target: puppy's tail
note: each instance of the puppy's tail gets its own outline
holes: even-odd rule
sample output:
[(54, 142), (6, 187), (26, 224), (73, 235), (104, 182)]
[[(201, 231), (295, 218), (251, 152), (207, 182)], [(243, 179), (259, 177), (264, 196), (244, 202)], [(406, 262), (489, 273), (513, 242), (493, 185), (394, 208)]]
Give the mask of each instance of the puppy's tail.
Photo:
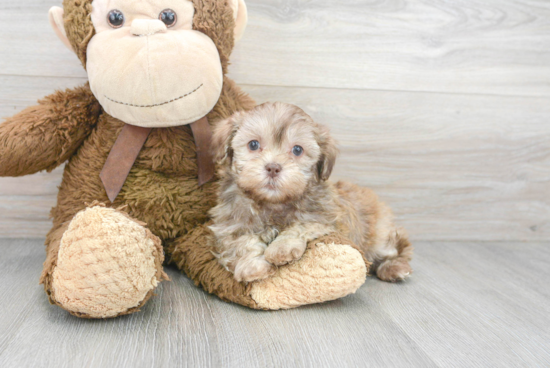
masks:
[(411, 261), (414, 248), (412, 246), (404, 229), (398, 228), (391, 233), (388, 239), (388, 245), (395, 247), (397, 251), (397, 257), (386, 259), (379, 264), (376, 270), (376, 275), (382, 280), (391, 282), (395, 282), (403, 280), (412, 274), (412, 269), (409, 263)]

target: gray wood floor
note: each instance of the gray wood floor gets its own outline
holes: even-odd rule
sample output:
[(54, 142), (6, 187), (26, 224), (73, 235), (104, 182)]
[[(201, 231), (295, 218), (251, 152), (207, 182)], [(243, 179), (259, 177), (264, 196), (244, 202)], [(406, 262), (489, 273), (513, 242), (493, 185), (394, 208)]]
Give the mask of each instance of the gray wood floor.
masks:
[(74, 318), (55, 306), (50, 306), (42, 289), (37, 283), (44, 254), (41, 240), (0, 240), (0, 280), (0, 367), (281, 367), (285, 366), (310, 367), (550, 367), (550, 290), (547, 279), (550, 275), (550, 243), (445, 243), (423, 242), (416, 245), (415, 274), (410, 280), (401, 284), (388, 284), (371, 277), (356, 294), (338, 301), (286, 311), (270, 312), (255, 311), (223, 302), (197, 288), (175, 269), (167, 269), (172, 281), (161, 284), (156, 297), (137, 314), (112, 320), (91, 321)]

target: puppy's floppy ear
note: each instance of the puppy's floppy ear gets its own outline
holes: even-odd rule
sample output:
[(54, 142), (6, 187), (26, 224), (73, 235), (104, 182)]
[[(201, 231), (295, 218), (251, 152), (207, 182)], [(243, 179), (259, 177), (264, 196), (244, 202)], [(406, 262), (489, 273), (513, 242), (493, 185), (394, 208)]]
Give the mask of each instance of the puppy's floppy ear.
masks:
[(241, 113), (237, 112), (232, 116), (224, 120), (217, 123), (213, 131), (212, 150), (215, 163), (224, 164), (228, 163), (231, 164), (233, 156), (233, 151), (231, 146), (232, 140), (238, 128), (238, 124), (237, 122), (240, 117)]
[(323, 126), (319, 126), (317, 133), (317, 141), (320, 147), (321, 151), (321, 155), (320, 159), (317, 164), (317, 173), (319, 181), (324, 181), (328, 180), (333, 170), (336, 160), (339, 151), (337, 147), (336, 142), (330, 134), (329, 128)]

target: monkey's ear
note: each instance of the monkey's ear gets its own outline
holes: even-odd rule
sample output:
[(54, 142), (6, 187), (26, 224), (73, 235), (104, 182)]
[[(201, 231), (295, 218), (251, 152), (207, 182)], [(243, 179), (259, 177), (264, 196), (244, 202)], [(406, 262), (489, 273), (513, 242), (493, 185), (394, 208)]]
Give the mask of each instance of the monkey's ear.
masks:
[(64, 26), (64, 21), (63, 17), (64, 15), (64, 11), (62, 8), (54, 6), (49, 11), (49, 21), (51, 26), (55, 32), (58, 37), (67, 48), (73, 52), (74, 51), (68, 38), (67, 37), (66, 32)]
[(217, 123), (213, 131), (212, 148), (213, 155), (215, 163), (224, 164), (231, 164), (233, 156), (233, 152), (231, 146), (233, 138), (238, 128), (237, 122), (240, 114), (236, 112), (232, 117)]
[(330, 134), (328, 128), (321, 126), (317, 137), (318, 143), (320, 147), (321, 151), (321, 155), (320, 159), (317, 164), (318, 176), (319, 181), (324, 181), (328, 180), (333, 170), (336, 160), (339, 151), (337, 147), (336, 142)]
[(248, 20), (248, 16), (247, 7), (244, 0), (231, 0), (231, 6), (233, 10), (234, 14), (235, 22), (235, 27), (234, 34), (235, 42), (239, 41), (242, 37), (245, 31)]

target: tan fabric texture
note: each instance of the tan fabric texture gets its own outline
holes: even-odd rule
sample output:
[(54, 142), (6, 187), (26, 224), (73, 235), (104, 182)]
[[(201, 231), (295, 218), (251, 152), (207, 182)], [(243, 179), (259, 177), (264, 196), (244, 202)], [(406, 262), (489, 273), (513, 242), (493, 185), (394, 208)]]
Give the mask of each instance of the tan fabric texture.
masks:
[(333, 300), (355, 293), (365, 281), (368, 270), (361, 254), (358, 250), (347, 244), (329, 243), (320, 242), (320, 240), (309, 243), (308, 249), (302, 258), (291, 265), (280, 267), (275, 275), (269, 278), (252, 284), (250, 295), (259, 308), (273, 310), (294, 308), (299, 306)]
[[(178, 126), (194, 122), (207, 114), (216, 104), (220, 96), (223, 80), (222, 69), (217, 48), (213, 41), (201, 32), (190, 30), (171, 30), (147, 36), (137, 37), (132, 35), (130, 26), (126, 26), (116, 30), (109, 30), (97, 33), (89, 43), (87, 51), (87, 69), (92, 91), (106, 112), (128, 124), (151, 128)], [(160, 20), (144, 20), (138, 19), (133, 22), (157, 22), (166, 28)]]
[(58, 37), (61, 41), (70, 51), (74, 52), (73, 48), (66, 34), (64, 26), (64, 12), (62, 8), (55, 6), (50, 8), (49, 15), (49, 19), (50, 25)]
[(230, 2), (233, 10), (235, 22), (235, 30), (234, 35), (235, 41), (239, 41), (242, 37), (245, 31), (248, 20), (248, 13), (246, 4), (244, 0), (231, 0)]
[(56, 267), (52, 275), (52, 294), (57, 302), (73, 313), (82, 314), (95, 318), (113, 317), (138, 306), (146, 297), (166, 277), (162, 270), (163, 252), (160, 239), (154, 236), (149, 230), (122, 213), (113, 209), (100, 206), (96, 206), (77, 213), (62, 237)]
[[(272, 310), (295, 308), (304, 305), (334, 300), (353, 293), (364, 283), (370, 264), (364, 257), (361, 251), (346, 238), (335, 234), (328, 235), (309, 243), (305, 254), (299, 261), (279, 268), (275, 276), (266, 280), (248, 284), (237, 282), (229, 271), (220, 266), (213, 252), (214, 236), (205, 224), (196, 228), (189, 234), (168, 245), (168, 250), (177, 266), (196, 282), (195, 284), (216, 295), (225, 301), (238, 303), (255, 309)], [(197, 247), (202, 241), (203, 247)]]
[[(124, 207), (132, 221), (123, 221), (124, 211), (99, 209), (93, 217), (102, 221), (96, 232), (97, 221), (87, 221), (88, 215), (76, 215), (88, 207), (85, 203), (109, 203), (99, 176), (109, 153), (124, 123), (105, 112), (91, 93), (88, 85), (50, 95), (37, 106), (28, 108), (0, 125), (0, 176), (20, 176), (54, 168), (67, 160), (56, 206), (52, 209), (53, 227), (46, 239), (46, 258), (41, 280), (51, 302), (80, 317), (93, 318), (116, 315), (110, 308), (83, 303), (93, 297), (78, 286), (69, 287), (71, 282), (77, 282), (69, 274), (91, 277), (89, 271), (80, 269), (71, 260), (72, 249), (98, 250), (100, 264), (114, 255), (102, 245), (107, 241), (115, 247), (129, 247), (134, 249), (142, 261), (149, 264), (148, 271), (135, 271), (140, 292), (121, 301), (109, 298), (110, 289), (105, 286), (105, 305), (116, 306), (120, 315), (136, 312), (153, 294), (153, 290), (145, 291), (152, 285), (150, 249), (152, 241), (157, 252), (155, 256), (156, 280), (162, 280), (160, 241), (164, 245), (167, 261), (180, 267), (200, 286), (223, 299), (255, 308), (260, 308), (250, 296), (252, 286), (237, 283), (210, 254), (207, 211), (214, 206), (217, 181), (198, 186), (196, 149), (190, 126), (153, 129), (112, 208)], [(192, 28), (208, 35), (214, 42), (220, 56), (224, 77), (220, 98), (207, 117), (213, 126), (237, 111), (251, 109), (256, 103), (225, 75), (234, 40), (234, 18), (232, 9), (227, 1), (193, 0), (196, 10)], [(92, 0), (64, 0), (66, 34), (82, 63), (86, 66), (86, 48), (94, 32), (90, 17)], [(100, 266), (96, 285), (110, 284), (110, 272), (117, 269), (120, 275), (134, 272), (130, 261), (113, 262), (112, 267)], [(350, 252), (341, 255), (342, 262), (353, 263), (358, 254)], [(310, 259), (323, 264), (325, 257), (332, 254), (316, 252)], [(345, 240), (321, 240), (325, 245), (348, 244)], [(356, 283), (362, 283), (365, 277), (356, 275)]]

